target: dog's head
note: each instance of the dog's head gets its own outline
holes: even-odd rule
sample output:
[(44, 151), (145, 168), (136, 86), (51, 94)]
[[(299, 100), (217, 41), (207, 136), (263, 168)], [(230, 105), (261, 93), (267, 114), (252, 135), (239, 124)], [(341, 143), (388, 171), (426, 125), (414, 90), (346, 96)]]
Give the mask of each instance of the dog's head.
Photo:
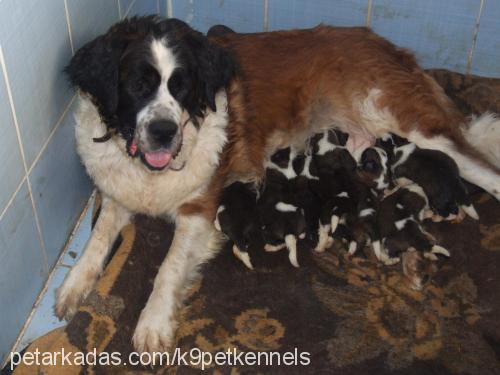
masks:
[(358, 174), (364, 183), (377, 190), (381, 191), (390, 187), (390, 178), (388, 164), (388, 157), (386, 152), (382, 148), (376, 147), (371, 147), (363, 151), (358, 167)]
[(174, 19), (163, 20), (154, 16), (127, 19), (115, 25), (105, 34), (91, 41), (78, 50), (66, 70), (72, 84), (92, 99), (109, 131), (115, 132), (126, 140), (128, 154), (139, 157), (150, 170), (160, 170), (167, 167), (182, 145), (183, 118), (190, 118), (197, 125), (197, 118), (203, 117), (206, 108), (216, 111), (215, 96), (219, 89), (227, 87), (234, 73), (235, 65), (230, 55), (219, 47), (209, 42), (205, 36), (193, 30), (184, 22)]

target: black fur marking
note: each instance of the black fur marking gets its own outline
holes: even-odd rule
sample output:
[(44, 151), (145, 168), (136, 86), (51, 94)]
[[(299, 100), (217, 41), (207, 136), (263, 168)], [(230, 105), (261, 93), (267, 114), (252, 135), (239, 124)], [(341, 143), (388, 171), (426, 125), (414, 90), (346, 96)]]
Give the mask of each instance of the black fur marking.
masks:
[(162, 79), (154, 66), (150, 46), (153, 39), (166, 39), (175, 56), (178, 67), (168, 79), (168, 87), (172, 95), (197, 124), (196, 117), (203, 117), (206, 107), (215, 111), (215, 95), (220, 89), (228, 86), (235, 72), (236, 63), (229, 53), (211, 42), (202, 34), (192, 29), (184, 22), (176, 19), (163, 20), (155, 15), (145, 17), (135, 17), (120, 22), (109, 29), (107, 33), (91, 41), (78, 50), (65, 70), (71, 84), (90, 96), (97, 108), (103, 121), (109, 129), (116, 129), (128, 143), (133, 137), (136, 125), (137, 113), (147, 105), (155, 95)]

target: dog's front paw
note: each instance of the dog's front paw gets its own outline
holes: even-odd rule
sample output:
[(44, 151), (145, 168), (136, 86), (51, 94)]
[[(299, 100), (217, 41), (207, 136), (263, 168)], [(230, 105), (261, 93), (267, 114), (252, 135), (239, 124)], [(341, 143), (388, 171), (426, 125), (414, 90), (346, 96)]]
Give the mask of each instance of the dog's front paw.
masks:
[(177, 323), (173, 318), (169, 318), (163, 309), (157, 309), (147, 305), (142, 311), (132, 339), (135, 350), (140, 353), (145, 352), (151, 353), (156, 352), (165, 352), (172, 348), (174, 341), (174, 335), (177, 327)]
[(77, 264), (69, 273), (66, 277), (62, 285), (57, 289), (56, 294), (55, 314), (60, 319), (64, 318), (69, 321), (75, 314), (80, 304), (87, 296), (90, 292), (96, 280), (96, 276), (93, 276), (92, 273), (82, 270), (81, 271)]

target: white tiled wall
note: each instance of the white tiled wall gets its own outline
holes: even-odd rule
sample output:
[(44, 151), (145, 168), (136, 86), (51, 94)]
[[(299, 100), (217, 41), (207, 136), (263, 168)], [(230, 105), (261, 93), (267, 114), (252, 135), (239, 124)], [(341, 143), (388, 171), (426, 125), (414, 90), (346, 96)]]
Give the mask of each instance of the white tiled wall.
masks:
[(75, 152), (74, 129), (74, 94), (62, 72), (74, 52), (87, 41), (102, 33), (111, 25), (125, 16), (158, 13), (161, 0), (0, 0), (0, 364), (14, 343), (91, 192), (91, 184)]

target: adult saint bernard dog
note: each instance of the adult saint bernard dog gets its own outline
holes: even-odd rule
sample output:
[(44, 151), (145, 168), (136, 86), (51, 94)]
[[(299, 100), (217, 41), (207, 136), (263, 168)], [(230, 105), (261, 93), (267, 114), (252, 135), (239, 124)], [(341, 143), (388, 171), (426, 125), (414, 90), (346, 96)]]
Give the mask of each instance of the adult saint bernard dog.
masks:
[(419, 68), (413, 56), (365, 28), (340, 28), (321, 26), (312, 29), (249, 34), (219, 33), (209, 39), (179, 20), (142, 17), (123, 21), (81, 48), (71, 60), (66, 72), (79, 93), (76, 133), (78, 151), (87, 170), (103, 196), (102, 210), (83, 255), (57, 292), (56, 312), (59, 317), (71, 318), (100, 275), (115, 237), (136, 213), (175, 220), (176, 228), (172, 245), (156, 276), (152, 292), (135, 328), (133, 343), (137, 351), (163, 351), (172, 345), (177, 324), (175, 316), (186, 290), (201, 264), (213, 257), (219, 248), (213, 222), (221, 188), (235, 180), (258, 181), (262, 179), (265, 161), (275, 150), (292, 145), (301, 148), (312, 134), (334, 127), (350, 134), (349, 147), (355, 154), (389, 131), (404, 137), (421, 147), (442, 150), (457, 161), (462, 176), (500, 199), (499, 122), (489, 114), (472, 120), (464, 118), (436, 82)]

